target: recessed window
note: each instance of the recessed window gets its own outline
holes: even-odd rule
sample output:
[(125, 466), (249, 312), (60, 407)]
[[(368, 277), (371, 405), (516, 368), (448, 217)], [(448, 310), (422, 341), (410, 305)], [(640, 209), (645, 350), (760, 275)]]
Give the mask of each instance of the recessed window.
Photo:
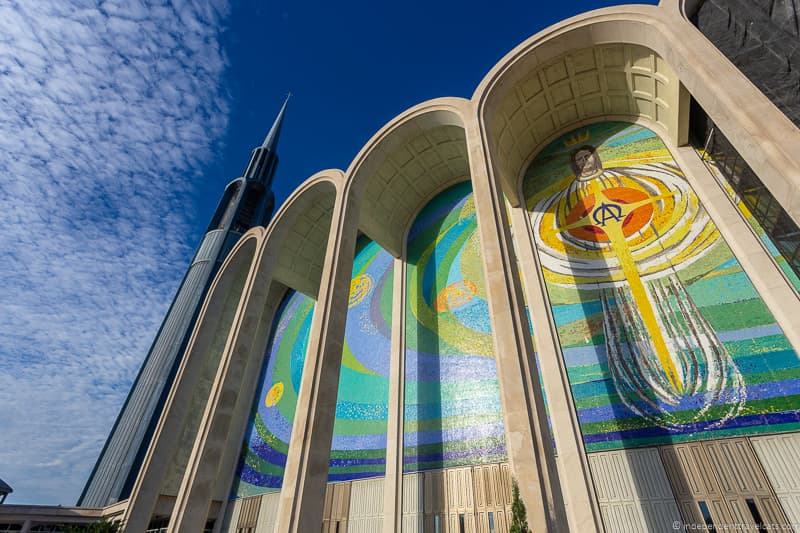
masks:
[(715, 525), (712, 516), (708, 507), (705, 501), (699, 501), (698, 505), (700, 512), (707, 527), (707, 531), (715, 531)]
[(495, 533), (494, 513), (492, 512), (488, 512), (488, 529), (489, 533)]
[(766, 530), (764, 523), (757, 506), (756, 502), (751, 498), (747, 498), (746, 503), (750, 512), (753, 517), (756, 526), (758, 530)]

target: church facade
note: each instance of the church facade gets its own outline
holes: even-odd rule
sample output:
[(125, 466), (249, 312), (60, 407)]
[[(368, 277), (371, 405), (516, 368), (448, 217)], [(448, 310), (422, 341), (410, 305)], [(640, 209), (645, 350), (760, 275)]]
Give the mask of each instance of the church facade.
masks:
[(108, 509), (130, 531), (325, 532), (508, 532), (512, 518), (512, 481), (517, 483), (532, 531), (676, 531), (690, 529), (800, 529), (800, 130), (757, 79), (750, 79), (703, 30), (701, 2), (664, 0), (659, 6), (630, 5), (592, 11), (547, 28), (510, 51), (481, 81), (471, 98), (443, 97), (416, 105), (390, 121), (363, 147), (346, 170), (325, 170), (310, 177), (293, 192), (266, 227), (254, 227), (241, 236), (212, 282), (128, 498)]
[(800, 211), (800, 136), (796, 125), (690, 19), (687, 5), (668, 1), (659, 6), (624, 6), (591, 12), (548, 28), (514, 49), (486, 75), (471, 99), (442, 98), (419, 104), (392, 120), (368, 142), (346, 170), (325, 170), (306, 180), (286, 201), (268, 226), (247, 231), (228, 257), (210, 290), (124, 513), (124, 522), (132, 532), (167, 524), (170, 531), (308, 531), (500, 532), (510, 528), (512, 479), (517, 483), (533, 530), (610, 531), (672, 531), (686, 527), (790, 527), (800, 521), (800, 309), (796, 230)]

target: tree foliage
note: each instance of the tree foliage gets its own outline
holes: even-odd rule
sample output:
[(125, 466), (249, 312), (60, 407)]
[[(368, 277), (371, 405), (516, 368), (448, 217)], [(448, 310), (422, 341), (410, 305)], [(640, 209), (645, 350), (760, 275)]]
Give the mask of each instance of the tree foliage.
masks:
[(119, 530), (118, 525), (107, 521), (102, 521), (89, 524), (81, 525), (71, 525), (64, 529), (64, 533), (117, 533)]
[(524, 503), (520, 497), (519, 488), (516, 480), (512, 480), (512, 521), (510, 529), (510, 533), (530, 533), (527, 522), (526, 512)]

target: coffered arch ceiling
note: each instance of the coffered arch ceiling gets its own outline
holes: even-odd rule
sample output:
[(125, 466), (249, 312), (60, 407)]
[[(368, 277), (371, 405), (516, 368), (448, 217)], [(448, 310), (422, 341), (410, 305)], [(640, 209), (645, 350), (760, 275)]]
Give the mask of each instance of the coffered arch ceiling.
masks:
[(310, 178), (300, 186), (284, 204), (267, 229), (266, 244), (261, 269), (268, 264), (274, 264), (273, 278), (282, 284), (316, 299), (322, 274), (337, 188), (336, 178), (341, 176), (341, 171), (324, 171), (338, 173), (338, 176), (327, 176), (324, 172)]
[(495, 168), (504, 184), (508, 196), (514, 205), (518, 203), (517, 186), (527, 164), (538, 151), (559, 134), (580, 124), (603, 118), (629, 120), (643, 119), (657, 126), (675, 140), (678, 136), (680, 116), (682, 110), (680, 81), (671, 66), (650, 48), (638, 44), (608, 43), (569, 49), (545, 61), (528, 60), (519, 62), (485, 96), (482, 117)]
[(361, 230), (397, 257), (402, 253), (405, 231), (418, 211), (434, 194), (448, 185), (470, 177), (465, 134), (458, 106), (467, 101), (459, 99), (440, 99), (432, 102), (421, 104), (390, 123), (370, 141), (355, 160), (348, 174), (348, 184), (359, 198), (360, 224)]

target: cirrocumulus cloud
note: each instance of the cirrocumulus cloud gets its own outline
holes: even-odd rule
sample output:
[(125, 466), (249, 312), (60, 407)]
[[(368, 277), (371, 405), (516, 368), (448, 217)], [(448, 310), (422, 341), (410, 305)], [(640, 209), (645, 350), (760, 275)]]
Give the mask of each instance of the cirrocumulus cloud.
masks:
[(203, 169), (211, 162), (227, 125), (228, 107), (224, 78), (227, 61), (220, 44), (220, 33), (230, 10), (225, 1), (47, 0), (28, 2), (14, 1), (0, 3), (0, 253), (0, 456), (0, 476), (16, 489), (9, 502), (74, 504), (183, 273), (195, 243), (188, 237), (195, 221), (190, 208)]

